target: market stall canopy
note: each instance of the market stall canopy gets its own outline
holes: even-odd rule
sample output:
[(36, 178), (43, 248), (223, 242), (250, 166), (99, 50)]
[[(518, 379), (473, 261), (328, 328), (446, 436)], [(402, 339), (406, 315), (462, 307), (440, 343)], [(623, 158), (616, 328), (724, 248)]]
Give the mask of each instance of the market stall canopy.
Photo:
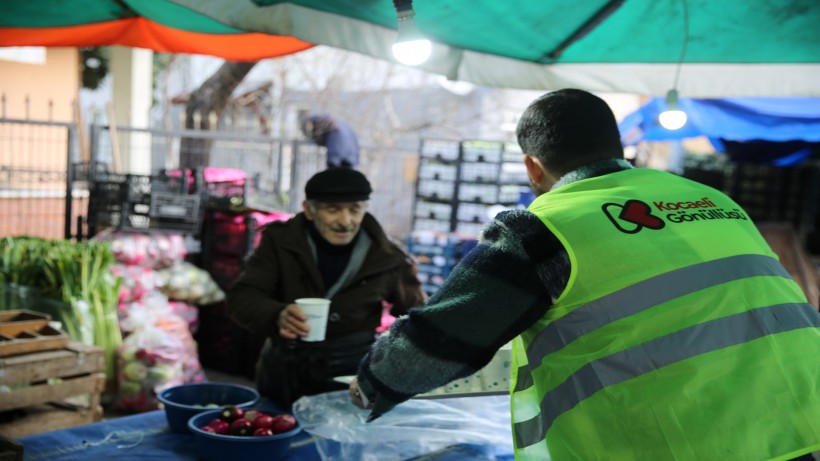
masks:
[(225, 24), (193, 10), (166, 0), (137, 1), (129, 0), (75, 0), (68, 2), (57, 0), (13, 0), (3, 5), (0, 17), (0, 46), (88, 47), (93, 46), (118, 45), (149, 49), (160, 52), (198, 54), (209, 55), (231, 60), (250, 60), (287, 55), (315, 46), (290, 36), (280, 36), (242, 30)]
[[(820, 96), (820, 4), (815, 0), (689, 0), (673, 1), (639, 0), (453, 0), (441, 1), (415, 0), (416, 21), (424, 34), (433, 41), (433, 56), (420, 68), (455, 79), (493, 87), (551, 90), (566, 87), (580, 87), (591, 91), (662, 95), (674, 84), (678, 61), (683, 61), (677, 86), (682, 96), (699, 97), (747, 96)], [(316, 43), (392, 61), (390, 49), (396, 35), (396, 14), (391, 0), (150, 0), (14, 0), (5, 2), (0, 20), (0, 46), (79, 46), (119, 44), (168, 52), (201, 53), (237, 60), (260, 59), (300, 51)]]
[(638, 109), (624, 117), (619, 125), (624, 145), (633, 145), (643, 141), (661, 141), (702, 136), (737, 141), (747, 141), (758, 140), (778, 142), (795, 141), (820, 142), (820, 98), (742, 98), (700, 99), (680, 98), (679, 107), (688, 114), (687, 124), (678, 130), (669, 130), (661, 126), (658, 121), (659, 114), (667, 108), (663, 98), (652, 98)]
[(688, 114), (687, 123), (679, 130), (668, 130), (658, 123), (658, 115), (667, 108), (663, 98), (652, 98), (638, 109), (623, 118), (619, 125), (623, 145), (630, 146), (646, 141), (670, 141), (702, 136), (707, 137), (718, 151), (726, 153), (735, 160), (751, 160), (771, 162), (783, 165), (800, 163), (812, 155), (813, 151), (820, 148), (820, 98), (744, 98), (698, 99), (682, 98), (679, 102), (680, 109)]

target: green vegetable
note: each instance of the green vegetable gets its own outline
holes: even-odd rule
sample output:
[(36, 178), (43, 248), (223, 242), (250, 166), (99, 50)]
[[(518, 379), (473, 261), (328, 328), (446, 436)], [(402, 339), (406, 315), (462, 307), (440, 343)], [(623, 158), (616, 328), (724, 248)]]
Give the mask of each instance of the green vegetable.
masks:
[[(104, 349), (106, 357), (105, 372), (109, 381), (116, 378), (116, 351), (122, 342), (122, 334), (118, 325), (117, 306), (121, 278), (113, 275), (108, 267), (116, 261), (107, 242), (74, 242), (63, 240), (49, 240), (33, 237), (22, 236), (0, 238), (0, 283), (35, 288), (47, 296), (62, 301), (66, 307), (64, 312), (57, 312), (55, 320), (61, 321), (70, 337), (83, 343), (96, 345)], [(23, 306), (36, 311), (38, 306)], [(22, 306), (8, 306), (4, 308), (18, 308)]]

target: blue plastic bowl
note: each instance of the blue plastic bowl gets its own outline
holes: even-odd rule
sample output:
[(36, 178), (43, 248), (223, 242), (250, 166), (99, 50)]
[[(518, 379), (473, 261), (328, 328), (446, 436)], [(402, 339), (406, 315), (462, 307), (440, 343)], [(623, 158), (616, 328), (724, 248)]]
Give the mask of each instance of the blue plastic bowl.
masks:
[(189, 433), (188, 422), (193, 416), (206, 411), (214, 410), (218, 412), (220, 408), (206, 407), (210, 404), (215, 404), (219, 407), (227, 405), (232, 405), (242, 408), (247, 408), (255, 405), (260, 399), (260, 394), (254, 389), (244, 385), (225, 383), (196, 383), (177, 386), (163, 390), (157, 395), (157, 399), (164, 405), (165, 414), (169, 425), (175, 432)]
[(200, 428), (206, 425), (214, 419), (218, 418), (219, 410), (210, 410), (193, 416), (188, 422), (188, 429), (195, 435), (197, 452), (201, 458), (207, 461), (246, 460), (254, 460), (277, 461), (287, 457), (292, 439), (303, 429), (298, 423), (295, 428), (290, 431), (269, 436), (234, 436), (217, 434), (204, 431)]

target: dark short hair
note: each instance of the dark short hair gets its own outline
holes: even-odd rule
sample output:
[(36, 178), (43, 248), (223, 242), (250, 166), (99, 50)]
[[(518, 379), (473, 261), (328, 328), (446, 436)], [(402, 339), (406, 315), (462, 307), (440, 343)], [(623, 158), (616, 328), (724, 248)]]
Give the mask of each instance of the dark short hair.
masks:
[(337, 168), (333, 167), (317, 173), (308, 180), (305, 186), (305, 195), (307, 200), (329, 203), (367, 201), (372, 190), (370, 183), (362, 173), (354, 169), (342, 167)]
[(623, 150), (616, 120), (609, 106), (600, 98), (586, 91), (575, 89), (561, 89), (541, 96), (529, 105), (522, 115), (517, 125), (516, 132), (518, 142), (523, 152), (539, 159), (544, 167), (557, 174), (562, 175), (580, 167), (598, 160), (623, 158)]

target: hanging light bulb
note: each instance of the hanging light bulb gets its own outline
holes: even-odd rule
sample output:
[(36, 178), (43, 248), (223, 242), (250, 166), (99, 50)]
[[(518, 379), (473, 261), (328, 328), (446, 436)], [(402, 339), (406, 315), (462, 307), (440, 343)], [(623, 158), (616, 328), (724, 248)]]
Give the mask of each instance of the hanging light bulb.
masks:
[(666, 96), (666, 108), (659, 116), (659, 123), (665, 128), (669, 130), (677, 130), (683, 127), (687, 121), (687, 114), (679, 108), (679, 99), (677, 90), (681, 68), (687, 51), (689, 36), (689, 18), (687, 0), (681, 0), (683, 23), (683, 39), (681, 51), (676, 68), (673, 87), (668, 92)]
[(687, 121), (687, 114), (679, 108), (678, 93), (675, 88), (669, 90), (666, 97), (666, 109), (659, 116), (659, 123), (665, 128), (669, 130), (677, 130), (683, 127)]
[(414, 18), (415, 14), (412, 5), (412, 1), (404, 0), (394, 0), (394, 5), (397, 13), (398, 23), (398, 35), (396, 40), (392, 47), (392, 52), (397, 61), (403, 64), (413, 66), (421, 64), (430, 57), (432, 50), (431, 42), (424, 37), (418, 28)]

